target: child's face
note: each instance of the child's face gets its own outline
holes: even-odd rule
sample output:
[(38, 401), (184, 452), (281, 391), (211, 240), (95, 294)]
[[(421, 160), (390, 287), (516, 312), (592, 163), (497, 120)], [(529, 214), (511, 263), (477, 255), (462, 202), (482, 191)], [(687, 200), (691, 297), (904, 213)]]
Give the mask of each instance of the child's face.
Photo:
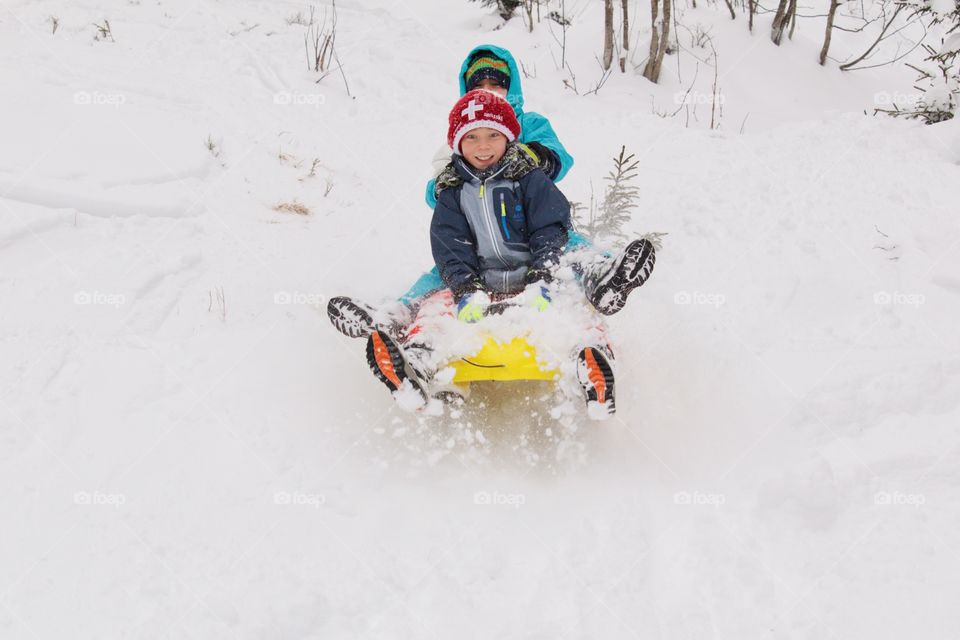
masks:
[(495, 93), (506, 99), (508, 91), (505, 87), (501, 86), (497, 81), (491, 78), (484, 78), (472, 88), (477, 89), (484, 89)]
[(479, 128), (468, 131), (462, 138), (460, 145), (463, 158), (476, 169), (484, 170), (496, 164), (503, 156), (506, 150), (507, 138), (499, 131), (489, 128)]

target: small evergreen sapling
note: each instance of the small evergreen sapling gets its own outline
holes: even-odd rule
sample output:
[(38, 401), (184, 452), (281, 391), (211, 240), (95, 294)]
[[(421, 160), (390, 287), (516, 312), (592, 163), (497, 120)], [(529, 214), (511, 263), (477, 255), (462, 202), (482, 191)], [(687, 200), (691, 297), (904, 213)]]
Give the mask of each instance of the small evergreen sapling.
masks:
[(919, 118), (930, 124), (952, 119), (960, 109), (960, 2), (933, 2), (929, 0), (899, 0), (897, 5), (911, 10), (911, 17), (917, 16), (930, 20), (927, 29), (940, 31), (942, 35), (939, 49), (926, 43), (922, 45), (927, 55), (919, 66), (907, 64), (918, 73), (916, 88), (923, 94), (912, 107), (896, 105), (891, 109), (880, 109), (876, 110), (896, 116)]
[(577, 229), (589, 237), (596, 239), (626, 240), (627, 236), (624, 227), (631, 218), (638, 201), (638, 188), (632, 183), (638, 174), (637, 170), (639, 163), (634, 154), (626, 154), (625, 146), (622, 146), (619, 155), (613, 158), (614, 167), (604, 179), (608, 184), (602, 201), (597, 208), (592, 197), (589, 208), (584, 207), (578, 203), (574, 204), (572, 213)]
[(911, 65), (919, 74), (915, 87), (923, 93), (913, 110), (896, 114), (922, 118), (928, 125), (951, 119), (956, 115), (960, 101), (960, 69), (958, 65), (960, 53), (960, 33), (944, 44), (939, 51), (928, 45), (922, 45), (928, 54), (921, 67)]

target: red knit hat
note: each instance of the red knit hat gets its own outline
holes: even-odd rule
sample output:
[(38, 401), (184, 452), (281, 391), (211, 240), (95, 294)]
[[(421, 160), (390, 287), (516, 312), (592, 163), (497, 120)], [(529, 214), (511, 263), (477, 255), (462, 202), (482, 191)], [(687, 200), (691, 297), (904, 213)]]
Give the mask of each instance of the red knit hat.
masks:
[(491, 128), (503, 133), (511, 143), (520, 135), (521, 128), (513, 109), (508, 102), (497, 94), (483, 89), (476, 89), (464, 94), (457, 102), (449, 114), (448, 144), (455, 153), (460, 154), (460, 143), (463, 137), (468, 131), (479, 128)]

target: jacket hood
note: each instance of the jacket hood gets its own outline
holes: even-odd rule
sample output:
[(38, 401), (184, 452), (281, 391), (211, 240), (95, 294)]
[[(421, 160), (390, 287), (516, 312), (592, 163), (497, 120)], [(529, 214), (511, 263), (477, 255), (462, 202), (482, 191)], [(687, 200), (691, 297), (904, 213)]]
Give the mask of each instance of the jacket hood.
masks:
[(518, 119), (523, 113), (522, 109), (524, 101), (521, 84), (521, 74), (511, 53), (507, 50), (496, 45), (484, 44), (476, 47), (469, 52), (464, 60), (460, 70), (459, 76), (460, 96), (467, 94), (466, 80), (464, 76), (469, 66), (471, 58), (479, 51), (488, 51), (497, 57), (507, 62), (510, 72), (510, 85), (506, 99), (513, 107)]

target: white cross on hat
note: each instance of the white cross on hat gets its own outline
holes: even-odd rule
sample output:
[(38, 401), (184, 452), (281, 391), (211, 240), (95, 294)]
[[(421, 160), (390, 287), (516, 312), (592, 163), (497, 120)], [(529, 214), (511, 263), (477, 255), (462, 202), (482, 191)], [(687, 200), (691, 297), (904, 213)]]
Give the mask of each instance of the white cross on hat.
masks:
[(471, 99), (468, 105), (461, 113), (461, 115), (467, 115), (470, 121), (476, 120), (476, 113), (483, 110), (484, 108), (483, 104), (478, 104), (475, 100)]

